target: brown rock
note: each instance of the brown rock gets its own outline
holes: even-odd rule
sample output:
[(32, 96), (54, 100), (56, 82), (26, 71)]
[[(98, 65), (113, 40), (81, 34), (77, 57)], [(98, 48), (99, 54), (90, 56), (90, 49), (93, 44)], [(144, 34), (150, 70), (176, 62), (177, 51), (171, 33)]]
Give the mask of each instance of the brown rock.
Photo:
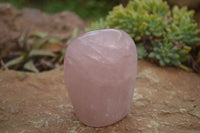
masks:
[(54, 15), (50, 15), (39, 10), (35, 9), (28, 9), (18, 10), (9, 4), (4, 3), (0, 3), (0, 52), (2, 57), (7, 56), (10, 51), (11, 55), (13, 51), (19, 50), (18, 41), (21, 35), (25, 35), (28, 31), (28, 34), (40, 32), (45, 32), (46, 34), (47, 32), (50, 37), (55, 37), (63, 41), (63, 43), (66, 43), (69, 38), (71, 37), (71, 33), (73, 32), (74, 28), (78, 28), (81, 34), (84, 30), (85, 24), (82, 19), (75, 14), (70, 12), (65, 11)]
[(199, 115), (200, 109), (200, 75), (193, 73), (189, 73), (176, 68), (160, 67), (157, 66), (145, 61), (138, 61), (138, 72), (136, 82), (136, 86), (130, 113), (122, 120), (112, 125), (102, 128), (94, 128), (83, 125), (75, 116), (73, 108), (69, 100), (68, 93), (64, 83), (64, 75), (63, 68), (37, 74), (25, 73), (13, 71), (8, 71), (0, 72), (0, 133), (46, 133), (73, 133), (120, 133), (140, 133), (147, 132), (157, 133), (155, 132), (167, 133), (171, 132), (176, 133), (200, 133), (200, 119)]
[(80, 36), (73, 40), (68, 47), (66, 53), (64, 66), (65, 70), (66, 83), (69, 94), (77, 116), (80, 120), (87, 125), (96, 127), (100, 127), (109, 125), (121, 119), (126, 116), (129, 111), (131, 105), (136, 75), (137, 67), (137, 53), (135, 45), (133, 41), (130, 36), (126, 33), (120, 30), (110, 29), (105, 29), (103, 30), (91, 31)]

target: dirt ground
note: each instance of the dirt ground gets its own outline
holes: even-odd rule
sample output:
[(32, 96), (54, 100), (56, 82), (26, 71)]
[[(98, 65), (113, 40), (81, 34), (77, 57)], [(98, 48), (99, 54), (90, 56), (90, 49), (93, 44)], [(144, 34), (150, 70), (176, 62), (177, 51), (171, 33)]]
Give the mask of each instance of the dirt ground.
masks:
[(86, 126), (80, 122), (76, 117), (72, 106), (69, 99), (67, 90), (64, 83), (64, 74), (63, 67), (47, 72), (38, 73), (38, 74), (18, 72), (16, 71), (6, 71), (0, 72), (0, 133), (60, 133), (138, 133), (142, 132), (155, 133), (159, 132), (190, 133), (200, 133), (200, 76), (194, 73), (190, 73), (174, 68), (162, 68), (144, 61), (139, 61), (135, 91), (132, 104), (131, 111), (124, 119), (110, 126), (99, 128), (94, 128)]

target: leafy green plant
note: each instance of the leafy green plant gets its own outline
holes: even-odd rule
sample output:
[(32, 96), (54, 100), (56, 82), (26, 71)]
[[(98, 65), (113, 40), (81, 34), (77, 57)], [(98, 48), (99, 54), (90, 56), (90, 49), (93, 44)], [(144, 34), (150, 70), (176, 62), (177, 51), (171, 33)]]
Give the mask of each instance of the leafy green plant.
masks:
[(171, 11), (167, 3), (160, 0), (133, 0), (135, 1), (130, 1), (126, 7), (124, 7), (121, 5), (114, 7), (112, 11), (110, 11), (107, 17), (91, 24), (91, 28), (85, 30), (88, 31), (109, 28), (114, 28), (123, 30), (129, 34), (133, 38), (136, 43), (138, 54), (138, 58), (147, 58), (157, 63), (162, 66), (168, 65), (177, 66), (182, 68), (186, 70), (190, 70), (183, 64), (189, 60), (189, 53), (193, 46), (195, 46), (199, 40), (198, 35), (200, 31), (197, 27), (196, 23), (193, 19), (194, 11), (190, 11), (185, 7), (179, 9), (176, 5)]
[(138, 59), (142, 59), (143, 58), (147, 55), (147, 51), (143, 46), (143, 44), (138, 44), (136, 48), (137, 48), (138, 58)]
[(19, 52), (19, 56), (9, 61), (5, 64), (7, 68), (16, 69), (25, 70), (33, 72), (38, 72), (43, 69), (49, 69), (54, 68), (57, 61), (60, 57), (61, 54), (62, 56), (62, 51), (61, 51), (64, 47), (58, 39), (47, 37), (49, 36), (45, 33), (38, 33), (29, 35), (22, 36), (19, 40), (19, 44), (21, 48), (21, 49)]
[(85, 31), (87, 32), (92, 30), (96, 30), (105, 29), (109, 28), (109, 27), (104, 19), (101, 18), (99, 21), (96, 21), (92, 23), (90, 28), (86, 28)]
[(187, 61), (189, 59), (188, 52), (190, 49), (188, 51), (188, 47), (186, 46), (182, 49), (180, 49), (174, 46), (173, 45), (170, 41), (169, 43), (168, 40), (163, 40), (162, 42), (158, 42), (158, 43), (153, 42), (153, 46), (154, 46), (152, 53), (151, 51), (148, 57), (154, 59), (158, 60), (159, 64), (162, 66), (164, 66), (166, 64), (171, 64), (175, 66), (180, 66), (181, 68), (181, 62)]

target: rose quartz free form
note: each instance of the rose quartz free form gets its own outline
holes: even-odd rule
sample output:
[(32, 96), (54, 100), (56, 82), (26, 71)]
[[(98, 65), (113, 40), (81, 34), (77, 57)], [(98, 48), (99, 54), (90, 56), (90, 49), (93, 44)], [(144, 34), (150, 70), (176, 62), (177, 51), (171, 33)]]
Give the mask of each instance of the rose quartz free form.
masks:
[(137, 68), (137, 53), (135, 45), (133, 41), (130, 36), (126, 33), (120, 30), (112, 29), (105, 29), (103, 30), (98, 30), (89, 32), (82, 35), (74, 39), (70, 44), (67, 49), (64, 63), (65, 79), (70, 98), (74, 108), (76, 115), (80, 121), (90, 126), (96, 127), (100, 127), (109, 125), (120, 120), (128, 114), (132, 101), (133, 94)]

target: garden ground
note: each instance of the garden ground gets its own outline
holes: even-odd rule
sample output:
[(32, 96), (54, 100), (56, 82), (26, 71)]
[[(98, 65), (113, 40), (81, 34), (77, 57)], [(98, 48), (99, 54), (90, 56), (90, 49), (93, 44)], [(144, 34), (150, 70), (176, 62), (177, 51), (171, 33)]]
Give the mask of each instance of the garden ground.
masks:
[(0, 133), (33, 133), (37, 132), (60, 133), (118, 133), (127, 132), (125, 133), (141, 132), (178, 132), (195, 133), (200, 132), (200, 76), (194, 73), (190, 73), (174, 68), (163, 68), (147, 62), (145, 61), (139, 61), (138, 70), (134, 96), (130, 113), (122, 120), (110, 126), (102, 128), (94, 128), (86, 126), (79, 121), (74, 114), (73, 107), (70, 102), (64, 80), (64, 75), (63, 66), (54, 70), (37, 74), (12, 71), (5, 71), (0, 73)]

